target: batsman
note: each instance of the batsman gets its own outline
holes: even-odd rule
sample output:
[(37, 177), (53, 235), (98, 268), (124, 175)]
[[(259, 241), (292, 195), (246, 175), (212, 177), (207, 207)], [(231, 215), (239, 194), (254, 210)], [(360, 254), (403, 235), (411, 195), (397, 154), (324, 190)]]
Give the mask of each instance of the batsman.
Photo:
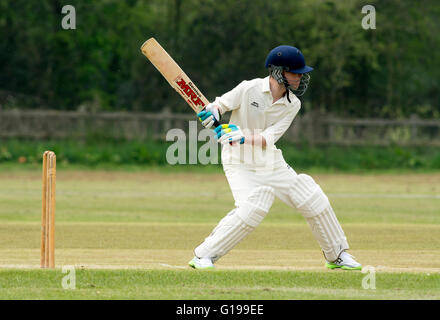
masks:
[[(194, 251), (195, 256), (188, 264), (195, 269), (212, 269), (216, 261), (226, 254), (256, 228), (269, 212), (275, 196), (304, 216), (323, 253), (326, 267), (331, 269), (340, 268), (347, 270), (359, 270), (362, 266), (347, 251), (349, 247), (345, 234), (325, 193), (312, 177), (306, 174), (299, 174), (285, 162), (281, 150), (274, 146), (290, 126), (301, 107), (301, 103), (298, 97), (304, 94), (308, 86), (313, 68), (306, 65), (304, 57), (300, 50), (292, 46), (282, 45), (271, 50), (267, 56), (265, 65), (269, 73), (268, 77), (244, 81), (230, 91), (217, 98), (197, 114), (204, 127), (215, 129), (218, 140), (222, 145), (221, 159), (224, 171), (235, 201), (235, 206), (218, 224), (214, 229)], [(229, 124), (223, 124), (215, 127), (226, 112), (231, 112)]]

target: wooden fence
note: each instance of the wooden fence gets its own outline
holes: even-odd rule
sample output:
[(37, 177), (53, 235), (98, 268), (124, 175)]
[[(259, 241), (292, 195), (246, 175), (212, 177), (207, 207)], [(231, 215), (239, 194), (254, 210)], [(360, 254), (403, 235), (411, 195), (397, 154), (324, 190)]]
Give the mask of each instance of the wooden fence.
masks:
[[(46, 111), (0, 110), (0, 139), (12, 138), (43, 139), (84, 139), (88, 137), (99, 137), (111, 139), (143, 140), (149, 138), (164, 139), (167, 132), (173, 128), (179, 128), (188, 131), (190, 121), (196, 121), (198, 128), (201, 129), (200, 123), (196, 119), (194, 114), (174, 114), (166, 110), (159, 113), (111, 112), (89, 113), (84, 112)], [(408, 119), (391, 120), (379, 119), (343, 119), (320, 113), (309, 113), (297, 117), (282, 139), (291, 142), (307, 142), (311, 144), (366, 145), (423, 145), (440, 146), (440, 120), (423, 120), (414, 116)], [(223, 121), (228, 121), (227, 117)]]

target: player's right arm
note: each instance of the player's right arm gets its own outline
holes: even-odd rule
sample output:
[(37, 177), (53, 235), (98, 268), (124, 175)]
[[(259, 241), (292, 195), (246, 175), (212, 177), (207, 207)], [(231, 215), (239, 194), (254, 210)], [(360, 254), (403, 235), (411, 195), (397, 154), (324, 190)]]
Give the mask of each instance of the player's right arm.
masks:
[(298, 112), (300, 108), (301, 104), (298, 99), (293, 103), (293, 107), (288, 108), (286, 114), (278, 121), (272, 125), (268, 127), (260, 134), (265, 140), (265, 144), (269, 146), (273, 146), (281, 137), (285, 133), (292, 123)]
[(253, 135), (245, 136), (245, 143), (250, 144), (254, 146), (259, 146), (263, 148), (265, 148), (267, 144), (266, 139), (263, 135), (259, 134), (257, 134)]

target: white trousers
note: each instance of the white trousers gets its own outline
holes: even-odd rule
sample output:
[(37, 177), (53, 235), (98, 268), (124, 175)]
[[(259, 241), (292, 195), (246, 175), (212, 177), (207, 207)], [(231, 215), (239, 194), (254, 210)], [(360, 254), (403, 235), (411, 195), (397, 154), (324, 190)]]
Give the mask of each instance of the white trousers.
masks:
[[(247, 199), (250, 193), (254, 188), (264, 186), (273, 188), (275, 196), (291, 207), (299, 210), (306, 219), (327, 260), (334, 261), (338, 258), (341, 252), (349, 248), (344, 232), (327, 198), (322, 190), (314, 181), (311, 177), (304, 175), (298, 175), (289, 165), (285, 165), (266, 171), (259, 171), (248, 167), (240, 166), (224, 166), (224, 170), (234, 198), (236, 207), (240, 207)], [(306, 210), (304, 205), (309, 206)]]
[(292, 168), (286, 164), (287, 165), (268, 170), (257, 170), (242, 166), (234, 165), (224, 166), (224, 171), (227, 179), (237, 207), (246, 200), (252, 190), (257, 187), (262, 186), (268, 186), (274, 188), (276, 198), (277, 197), (291, 207), (295, 208), (290, 195), (290, 187), (293, 183), (295, 178), (297, 177), (297, 173)]

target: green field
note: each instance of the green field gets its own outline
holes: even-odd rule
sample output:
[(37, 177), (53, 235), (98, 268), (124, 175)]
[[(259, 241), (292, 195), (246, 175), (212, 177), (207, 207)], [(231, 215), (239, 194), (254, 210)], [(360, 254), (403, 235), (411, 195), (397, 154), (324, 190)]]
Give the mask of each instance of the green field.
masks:
[[(57, 175), (56, 270), (39, 270), (41, 202), (41, 170), (32, 168), (22, 169), (0, 166), (0, 299), (440, 299), (440, 173), (370, 174), (312, 174), (329, 197), (348, 238), (352, 253), (362, 265), (375, 267), (376, 289), (362, 289), (362, 280), (367, 275), (358, 271), (326, 270), (321, 252), (304, 219), (299, 213), (277, 200), (263, 223), (247, 238), (216, 264), (216, 270), (201, 272), (186, 267), (193, 250), (232, 207), (233, 200), (226, 180), (222, 172), (173, 169), (99, 170), (59, 169)], [(66, 290), (62, 288), (62, 266), (76, 266), (76, 290)], [(213, 206), (200, 202), (201, 195)]]

